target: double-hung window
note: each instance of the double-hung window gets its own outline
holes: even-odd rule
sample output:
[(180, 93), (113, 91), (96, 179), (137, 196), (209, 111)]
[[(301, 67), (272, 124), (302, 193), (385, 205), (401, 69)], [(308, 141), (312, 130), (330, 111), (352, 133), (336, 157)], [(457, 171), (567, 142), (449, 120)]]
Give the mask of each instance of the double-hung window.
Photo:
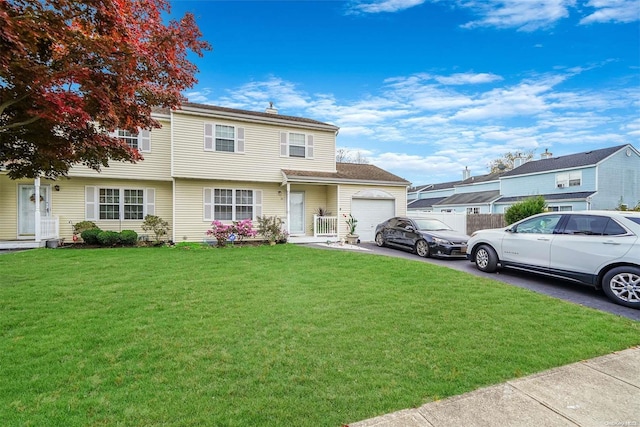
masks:
[(573, 171), (569, 172), (558, 173), (556, 176), (556, 184), (557, 188), (561, 188), (572, 187), (581, 185), (581, 178), (582, 174), (581, 171)]
[(142, 189), (86, 186), (85, 189), (85, 220), (143, 220), (146, 215), (155, 215), (155, 189), (152, 188)]
[(110, 135), (117, 138), (126, 143), (131, 148), (137, 150), (141, 152), (151, 152), (150, 137), (150, 132), (147, 130), (142, 130), (138, 133), (132, 133), (126, 130), (118, 129)]
[(211, 221), (215, 220), (224, 221), (237, 221), (247, 219), (253, 220), (262, 215), (262, 190), (219, 188), (205, 188), (203, 192), (204, 210), (204, 221)]
[(470, 207), (466, 208), (466, 213), (469, 215), (476, 214), (480, 214), (480, 208), (478, 207)]
[(209, 123), (204, 123), (204, 150), (207, 151), (225, 152), (236, 153), (244, 153), (244, 128), (235, 126)]
[(280, 153), (281, 157), (286, 157), (305, 158), (310, 159), (314, 158), (314, 140), (313, 135), (295, 132), (280, 132)]

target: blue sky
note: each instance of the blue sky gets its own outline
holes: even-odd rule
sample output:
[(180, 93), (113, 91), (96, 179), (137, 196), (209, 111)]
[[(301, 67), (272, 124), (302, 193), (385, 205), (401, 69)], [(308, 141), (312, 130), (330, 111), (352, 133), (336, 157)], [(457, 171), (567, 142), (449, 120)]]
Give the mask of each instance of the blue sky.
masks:
[(202, 58), (193, 58), (199, 69), (198, 84), (184, 93), (190, 101), (263, 112), (271, 101), (280, 113), (320, 120), (340, 126), (337, 146), (367, 158), (369, 162), (409, 180), (416, 185), (461, 179), (465, 166), (475, 175), (487, 174), (489, 162), (508, 152), (535, 150), (536, 158), (547, 149), (556, 156), (628, 143), (640, 148), (640, 0), (387, 0), (345, 1), (198, 1), (172, 0), (172, 15), (181, 16), (186, 10), (194, 13), (205, 38), (214, 48)]

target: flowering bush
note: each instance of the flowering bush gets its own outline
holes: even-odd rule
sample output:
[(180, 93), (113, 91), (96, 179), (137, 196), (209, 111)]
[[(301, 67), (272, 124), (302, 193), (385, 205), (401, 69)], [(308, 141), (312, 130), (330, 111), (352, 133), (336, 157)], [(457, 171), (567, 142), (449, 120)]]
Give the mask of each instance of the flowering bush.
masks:
[(245, 220), (237, 221), (233, 221), (232, 224), (224, 224), (216, 219), (212, 223), (212, 228), (206, 232), (207, 236), (213, 236), (217, 242), (217, 246), (223, 247), (232, 235), (236, 236), (237, 240), (240, 241), (245, 237), (256, 237), (257, 231), (253, 229), (252, 221), (248, 219)]
[(343, 217), (347, 218), (346, 221), (345, 221), (349, 229), (349, 233), (348, 234), (354, 235), (356, 230), (357, 223), (357, 219), (352, 216), (350, 213), (348, 217), (346, 216), (348, 215), (344, 214), (343, 213)]

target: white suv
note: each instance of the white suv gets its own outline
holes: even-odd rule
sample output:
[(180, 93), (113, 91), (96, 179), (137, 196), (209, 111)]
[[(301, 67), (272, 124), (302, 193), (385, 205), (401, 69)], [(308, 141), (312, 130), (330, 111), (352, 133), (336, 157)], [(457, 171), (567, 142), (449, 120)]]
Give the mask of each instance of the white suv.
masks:
[(532, 216), (513, 224), (507, 228), (482, 230), (474, 232), (468, 242), (467, 257), (482, 272), (495, 272), (500, 267), (537, 273), (590, 285), (603, 290), (610, 299), (619, 304), (630, 307), (640, 309), (640, 212), (624, 211), (571, 211), (567, 212), (550, 212)]

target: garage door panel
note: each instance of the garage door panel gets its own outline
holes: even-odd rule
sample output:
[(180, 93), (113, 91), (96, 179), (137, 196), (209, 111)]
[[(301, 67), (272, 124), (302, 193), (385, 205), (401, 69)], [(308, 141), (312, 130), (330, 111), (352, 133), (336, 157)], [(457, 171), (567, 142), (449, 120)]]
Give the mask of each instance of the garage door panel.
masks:
[(390, 218), (395, 216), (395, 201), (390, 199), (352, 199), (352, 214), (358, 221), (356, 232), (360, 237), (360, 241), (373, 241), (376, 226), (380, 223)]

